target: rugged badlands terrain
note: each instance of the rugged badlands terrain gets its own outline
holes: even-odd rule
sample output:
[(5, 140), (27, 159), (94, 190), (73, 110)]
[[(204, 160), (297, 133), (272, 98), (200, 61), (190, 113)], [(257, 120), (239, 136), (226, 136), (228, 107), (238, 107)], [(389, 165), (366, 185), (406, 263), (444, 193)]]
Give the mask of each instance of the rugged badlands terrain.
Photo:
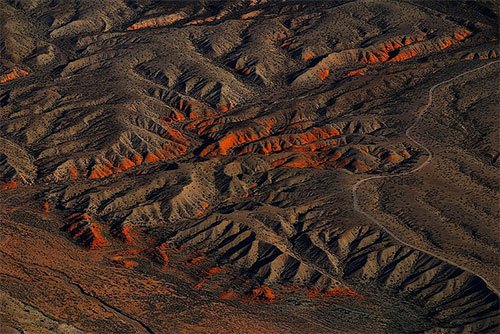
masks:
[(0, 0), (0, 333), (495, 333), (499, 325), (498, 169), (499, 165), (498, 92), (498, 3), (482, 1), (306, 1)]

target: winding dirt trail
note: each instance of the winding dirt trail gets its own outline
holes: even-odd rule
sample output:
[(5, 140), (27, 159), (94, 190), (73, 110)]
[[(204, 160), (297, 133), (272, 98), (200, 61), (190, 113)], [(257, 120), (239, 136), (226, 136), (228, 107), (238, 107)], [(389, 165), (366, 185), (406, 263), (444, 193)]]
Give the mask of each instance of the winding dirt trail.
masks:
[(417, 116), (414, 122), (405, 132), (405, 136), (412, 142), (426, 152), (427, 156), (424, 162), (410, 170), (405, 172), (395, 174), (371, 176), (360, 180), (353, 185), (352, 189), (353, 207), (355, 211), (361, 214), (377, 225), (394, 239), (404, 245), (436, 258), (444, 262), (461, 269), (481, 279), (493, 293), (494, 292), (498, 297), (500, 294), (497, 288), (480, 275), (454, 262), (444, 258), (439, 255), (416, 246), (402, 240), (392, 232), (381, 222), (364, 210), (360, 206), (357, 192), (358, 188), (363, 184), (372, 180), (379, 179), (397, 178), (417, 173), (426, 166), (430, 164), (433, 158), (433, 154), (431, 150), (412, 136), (411, 131), (417, 126), (425, 112), (430, 108), (433, 103), (433, 94), (436, 89), (466, 75), (480, 70), (492, 65), (500, 62), (500, 61), (494, 61), (487, 64), (462, 73), (450, 79), (438, 83), (431, 87), (428, 93), (428, 97), (427, 104), (422, 107), (417, 113)]

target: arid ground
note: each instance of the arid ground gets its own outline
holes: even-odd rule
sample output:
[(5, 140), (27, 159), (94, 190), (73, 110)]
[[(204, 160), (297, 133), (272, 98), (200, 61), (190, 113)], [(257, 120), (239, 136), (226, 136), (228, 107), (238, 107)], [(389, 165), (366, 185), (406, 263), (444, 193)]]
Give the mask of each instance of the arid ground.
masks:
[(298, 1), (258, 0), (224, 1), (95, 0), (0, 0), (0, 333), (242, 333), (429, 333), (495, 333), (499, 330), (500, 246), (499, 215), (499, 51), (498, 1), (344, 1)]

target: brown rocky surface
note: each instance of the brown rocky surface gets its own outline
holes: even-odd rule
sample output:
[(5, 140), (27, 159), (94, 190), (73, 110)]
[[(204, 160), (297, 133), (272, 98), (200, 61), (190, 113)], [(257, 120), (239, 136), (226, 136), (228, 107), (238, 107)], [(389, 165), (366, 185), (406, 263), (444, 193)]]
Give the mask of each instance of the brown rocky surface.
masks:
[(498, 140), (498, 3), (486, 1), (168, 1), (140, 0), (78, 1), (0, 0), (0, 333), (495, 333), (499, 327)]

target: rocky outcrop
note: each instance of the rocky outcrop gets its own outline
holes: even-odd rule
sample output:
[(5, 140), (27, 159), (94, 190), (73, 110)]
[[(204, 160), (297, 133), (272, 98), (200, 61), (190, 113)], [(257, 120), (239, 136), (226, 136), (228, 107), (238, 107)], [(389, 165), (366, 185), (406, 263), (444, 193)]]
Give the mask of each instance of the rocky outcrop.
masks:
[(68, 233), (71, 239), (90, 250), (103, 247), (109, 244), (102, 234), (102, 227), (97, 220), (93, 218), (86, 213), (82, 214), (76, 214), (72, 215), (67, 218), (68, 221), (61, 230)]
[(29, 72), (19, 67), (16, 66), (6, 73), (2, 75), (0, 75), (0, 84), (5, 84), (18, 78), (20, 78), (29, 74)]
[[(308, 68), (301, 74), (296, 77), (294, 81), (294, 85), (304, 85), (313, 80), (314, 72), (321, 81), (327, 78), (330, 70), (354, 66), (361, 64), (365, 64), (372, 65), (386, 62), (393, 63), (406, 61), (413, 58), (421, 56), (427, 56), (434, 53), (440, 52), (467, 39), (473, 33), (467, 29), (460, 29), (450, 34), (446, 34), (442, 36), (431, 37), (424, 33), (407, 36), (394, 37), (386, 41), (377, 43), (366, 47), (355, 49), (348, 49), (328, 54), (319, 62), (312, 67)], [(359, 74), (355, 72), (349, 72), (348, 76)]]
[(184, 19), (188, 17), (187, 13), (180, 12), (182, 13), (175, 13), (159, 17), (150, 18), (148, 19), (142, 20), (133, 24), (126, 29), (128, 30), (136, 30), (148, 28), (153, 28), (167, 26)]

